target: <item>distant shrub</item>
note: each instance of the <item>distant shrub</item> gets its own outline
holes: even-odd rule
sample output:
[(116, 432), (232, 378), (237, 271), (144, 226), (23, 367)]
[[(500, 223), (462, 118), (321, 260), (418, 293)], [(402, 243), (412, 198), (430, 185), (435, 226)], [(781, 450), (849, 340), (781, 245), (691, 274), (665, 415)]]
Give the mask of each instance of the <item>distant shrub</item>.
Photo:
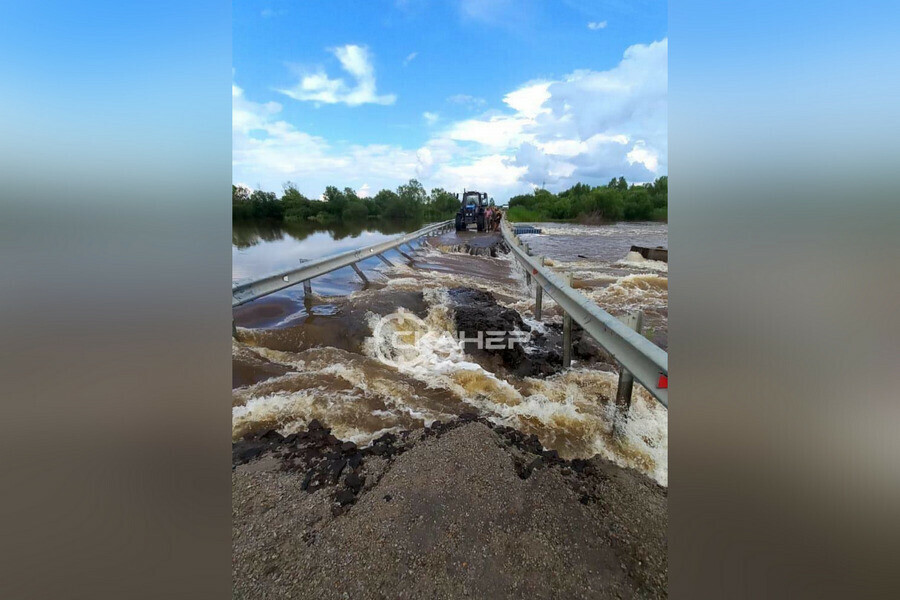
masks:
[(529, 209), (522, 206), (518, 206), (512, 207), (507, 211), (507, 217), (509, 221), (516, 222), (531, 222), (542, 221), (546, 219), (539, 211)]

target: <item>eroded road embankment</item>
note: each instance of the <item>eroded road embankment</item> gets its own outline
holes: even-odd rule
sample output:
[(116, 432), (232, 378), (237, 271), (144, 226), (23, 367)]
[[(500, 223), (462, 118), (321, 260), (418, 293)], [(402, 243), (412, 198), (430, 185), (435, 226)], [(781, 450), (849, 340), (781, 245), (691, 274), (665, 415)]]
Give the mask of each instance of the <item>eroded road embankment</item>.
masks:
[[(634, 399), (626, 420), (613, 401), (617, 382), (616, 365), (596, 343), (575, 325), (572, 369), (562, 369), (562, 312), (549, 295), (544, 293), (543, 319), (535, 319), (534, 294), (498, 234), (451, 233), (429, 238), (389, 266), (380, 264), (365, 285), (347, 274), (353, 285), (335, 296), (328, 292), (335, 281), (314, 281), (311, 298), (299, 290), (266, 298), (234, 310), (239, 340), (234, 342), (233, 440), (275, 429), (286, 435), (302, 430), (313, 418), (329, 425), (338, 437), (364, 446), (387, 432), (413, 430), (472, 410), (495, 423), (537, 435), (543, 444), (568, 459), (600, 456), (649, 475), (663, 485), (667, 484), (667, 413), (641, 386), (635, 386)], [(484, 351), (472, 343), (452, 343), (458, 337), (472, 338), (477, 333), (501, 348)], [(397, 348), (395, 334), (414, 339), (414, 348)], [(628, 302), (641, 302), (648, 297), (642, 289), (636, 296), (623, 293)], [(521, 343), (506, 345), (515, 336)]]
[(316, 420), (306, 430), (284, 437), (273, 431), (234, 444), (233, 484), (233, 593), (235, 598), (601, 598), (666, 597), (667, 578), (667, 491), (646, 476), (599, 458), (567, 461), (542, 447), (537, 438), (466, 413), (451, 422), (397, 435), (387, 434), (364, 449), (338, 439)]
[[(290, 296), (262, 300), (234, 313), (241, 337), (234, 345), (235, 383), (233, 398), (233, 576), (235, 598), (550, 598), (654, 598), (666, 596), (667, 493), (665, 487), (667, 436), (664, 415), (649, 395), (636, 392), (630, 416), (623, 423), (612, 400), (616, 377), (602, 348), (575, 328), (575, 368), (561, 371), (561, 317), (557, 306), (545, 297), (543, 322), (533, 319), (533, 300), (495, 236), (460, 233), (431, 238), (403, 262), (383, 270), (380, 278), (342, 297), (315, 297), (305, 304)], [(492, 331), (529, 334), (525, 345), (490, 349), (440, 342), (448, 335)], [(401, 309), (416, 319), (401, 324), (423, 335), (413, 352), (391, 354), (391, 329), (377, 327), (383, 317)]]

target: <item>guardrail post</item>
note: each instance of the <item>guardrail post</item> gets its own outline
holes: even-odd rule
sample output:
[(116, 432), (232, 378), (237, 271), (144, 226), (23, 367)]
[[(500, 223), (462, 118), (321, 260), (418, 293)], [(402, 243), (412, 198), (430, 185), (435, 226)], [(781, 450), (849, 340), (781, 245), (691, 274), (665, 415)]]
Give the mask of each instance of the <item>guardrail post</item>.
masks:
[[(563, 323), (563, 368), (568, 369), (571, 364), (572, 342), (572, 319), (568, 312), (564, 312)], [(570, 287), (572, 283), (572, 273), (566, 273), (566, 282)]]
[(413, 262), (413, 259), (399, 248), (398, 246), (397, 251), (398, 253), (405, 258), (410, 262)]
[[(542, 317), (542, 303), (543, 289), (540, 283), (536, 281), (535, 312), (535, 318), (540, 321)], [(541, 266), (545, 265), (544, 264), (544, 259), (542, 256), (540, 259)]]
[(238, 341), (238, 335), (234, 319), (232, 321), (232, 334), (234, 339)]
[[(633, 385), (633, 375), (620, 364), (620, 372), (616, 396), (616, 402), (617, 408), (621, 410), (626, 414), (629, 410), (631, 405)], [(638, 310), (630, 313), (620, 318), (621, 321), (634, 330), (639, 333), (641, 332), (643, 315), (642, 311)]]
[(394, 267), (395, 265), (382, 255), (380, 254), (375, 255), (383, 262), (387, 265), (391, 267)]
[(356, 273), (364, 283), (368, 285), (369, 281), (366, 276), (356, 263), (353, 263), (350, 265)]
[(545, 267), (548, 261), (529, 256), (521, 248), (519, 241), (508, 224), (504, 222), (503, 233), (505, 241), (518, 260), (532, 271), (532, 277), (540, 281), (563, 311), (564, 325), (564, 366), (571, 367), (571, 354), (574, 350), (571, 345), (571, 321), (579, 323), (586, 333), (598, 341), (605, 350), (627, 365), (633, 379), (639, 381), (664, 407), (668, 408), (668, 354), (643, 336), (629, 332), (629, 327), (599, 307), (586, 296), (571, 286), (572, 279), (564, 273), (555, 273)]
[(308, 279), (303, 281), (304, 296), (312, 296), (311, 280)]

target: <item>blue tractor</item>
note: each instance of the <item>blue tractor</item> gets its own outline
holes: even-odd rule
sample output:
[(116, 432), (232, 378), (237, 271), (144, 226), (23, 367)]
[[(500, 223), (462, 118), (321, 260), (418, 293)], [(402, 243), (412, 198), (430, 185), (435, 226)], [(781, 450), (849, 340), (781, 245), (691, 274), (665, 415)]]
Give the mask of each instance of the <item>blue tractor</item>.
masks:
[(488, 197), (486, 193), (482, 193), (475, 191), (464, 191), (460, 208), (455, 219), (455, 225), (456, 231), (466, 231), (470, 225), (475, 223), (477, 231), (481, 232), (485, 230), (485, 212), (487, 205)]

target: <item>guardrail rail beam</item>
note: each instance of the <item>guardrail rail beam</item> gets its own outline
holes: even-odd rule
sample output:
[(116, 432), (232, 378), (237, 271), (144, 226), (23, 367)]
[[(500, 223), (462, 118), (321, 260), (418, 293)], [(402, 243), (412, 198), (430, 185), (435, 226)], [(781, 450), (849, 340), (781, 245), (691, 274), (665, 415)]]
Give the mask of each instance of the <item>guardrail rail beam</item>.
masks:
[(508, 222), (504, 220), (501, 229), (508, 246), (539, 286), (545, 289), (563, 310), (602, 346), (650, 392), (662, 404), (668, 408), (668, 358), (666, 352), (599, 307), (587, 297), (575, 290), (559, 276), (544, 266), (534, 257), (528, 255), (517, 236), (513, 233)]
[(322, 275), (343, 267), (352, 265), (366, 259), (377, 256), (388, 264), (395, 266), (380, 254), (400, 245), (439, 231), (451, 225), (454, 221), (449, 220), (429, 225), (421, 229), (375, 245), (327, 257), (306, 261), (298, 268), (269, 275), (254, 281), (234, 285), (232, 289), (232, 304), (233, 308)]

